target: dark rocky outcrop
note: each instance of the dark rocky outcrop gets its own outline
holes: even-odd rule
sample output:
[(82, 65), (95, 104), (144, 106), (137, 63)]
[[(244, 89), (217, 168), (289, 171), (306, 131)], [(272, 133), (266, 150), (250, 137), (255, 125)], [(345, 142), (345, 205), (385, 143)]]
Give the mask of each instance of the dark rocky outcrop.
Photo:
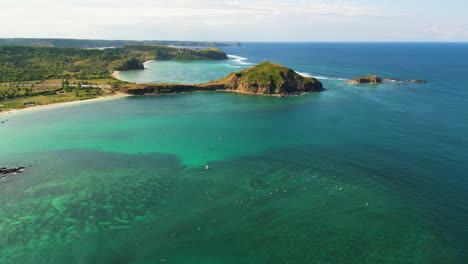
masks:
[[(346, 83), (351, 84), (379, 84), (385, 82), (398, 82), (401, 80), (397, 78), (381, 78), (376, 75), (368, 75), (370, 76), (365, 76), (351, 79)], [(411, 79), (413, 80), (409, 80), (406, 82), (421, 83), (427, 83), (427, 81), (416, 79)], [(397, 85), (400, 85), (404, 83), (402, 83), (397, 83)]]
[(419, 83), (427, 83), (427, 81), (416, 79), (411, 79), (413, 80), (408, 80), (408, 82)]
[(1, 167), (0, 170), (0, 178), (3, 178), (7, 176), (8, 175), (13, 174), (20, 173), (24, 172), (25, 168), (26, 167), (15, 167), (9, 168), (5, 167)]
[(348, 80), (348, 83), (351, 84), (379, 84), (383, 82), (381, 78), (376, 75), (370, 75), (366, 76), (355, 78)]

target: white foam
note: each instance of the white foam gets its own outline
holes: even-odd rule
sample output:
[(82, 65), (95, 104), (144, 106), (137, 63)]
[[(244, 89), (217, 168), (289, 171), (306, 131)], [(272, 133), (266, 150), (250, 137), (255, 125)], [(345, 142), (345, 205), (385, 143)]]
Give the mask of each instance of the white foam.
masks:
[(325, 79), (326, 80), (335, 79), (337, 78), (332, 78), (321, 76), (311, 76), (317, 79)]
[(228, 54), (227, 56), (234, 61), (241, 65), (252, 65), (252, 63), (246, 62), (248, 59), (248, 58), (243, 57), (235, 55)]
[(296, 73), (304, 77), (313, 77), (313, 76), (307, 73), (296, 71)]
[(149, 68), (148, 65), (149, 63), (154, 61), (156, 60), (147, 60), (149, 61), (145, 61), (143, 64), (143, 65), (145, 69)]
[(336, 78), (320, 76), (314, 76), (310, 74), (302, 72), (297, 71), (295, 72), (304, 77), (312, 77), (317, 79), (328, 80), (346, 80), (348, 79), (340, 78)]
[(335, 78), (320, 76), (313, 76), (314, 78), (319, 79), (323, 79), (338, 80), (346, 80), (348, 79), (342, 78)]

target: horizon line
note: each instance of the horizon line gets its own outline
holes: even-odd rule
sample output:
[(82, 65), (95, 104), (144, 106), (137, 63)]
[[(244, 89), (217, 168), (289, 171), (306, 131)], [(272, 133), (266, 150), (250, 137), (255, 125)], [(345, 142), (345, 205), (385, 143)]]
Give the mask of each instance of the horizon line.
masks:
[(390, 40), (368, 41), (341, 40), (314, 40), (306, 41), (302, 40), (294, 41), (272, 40), (201, 40), (163, 39), (114, 39), (92, 38), (72, 38), (50, 37), (0, 37), (0, 39), (51, 39), (82, 40), (93, 40), (116, 41), (178, 41), (201, 42), (233, 42), (256, 43), (464, 43), (468, 44), (468, 41), (436, 41), (438, 40), (430, 41), (418, 41)]

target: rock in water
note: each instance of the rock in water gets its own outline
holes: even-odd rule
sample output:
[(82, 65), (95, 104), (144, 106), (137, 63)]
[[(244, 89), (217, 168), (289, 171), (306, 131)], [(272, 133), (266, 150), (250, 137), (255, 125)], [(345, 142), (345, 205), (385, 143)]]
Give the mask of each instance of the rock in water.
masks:
[(1, 167), (0, 170), (0, 178), (6, 177), (7, 175), (11, 174), (20, 173), (24, 171), (25, 169), (25, 167), (19, 167), (13, 168)]
[(368, 75), (370, 76), (366, 76), (355, 78), (348, 80), (348, 83), (351, 84), (378, 84), (382, 83), (382, 79), (376, 75)]
[(427, 81), (416, 79), (411, 79), (413, 80), (408, 80), (408, 82), (419, 83), (427, 83)]

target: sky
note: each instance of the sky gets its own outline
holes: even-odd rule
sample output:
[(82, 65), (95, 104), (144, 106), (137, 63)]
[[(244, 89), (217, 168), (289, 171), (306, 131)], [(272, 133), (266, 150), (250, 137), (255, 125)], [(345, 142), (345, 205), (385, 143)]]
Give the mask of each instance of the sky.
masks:
[(75, 38), (98, 39), (155, 40), (245, 41), (419, 41), (468, 42), (468, 0), (309, 0), (140, 0), (1, 0), (0, 38), (22, 37), (27, 38)]

